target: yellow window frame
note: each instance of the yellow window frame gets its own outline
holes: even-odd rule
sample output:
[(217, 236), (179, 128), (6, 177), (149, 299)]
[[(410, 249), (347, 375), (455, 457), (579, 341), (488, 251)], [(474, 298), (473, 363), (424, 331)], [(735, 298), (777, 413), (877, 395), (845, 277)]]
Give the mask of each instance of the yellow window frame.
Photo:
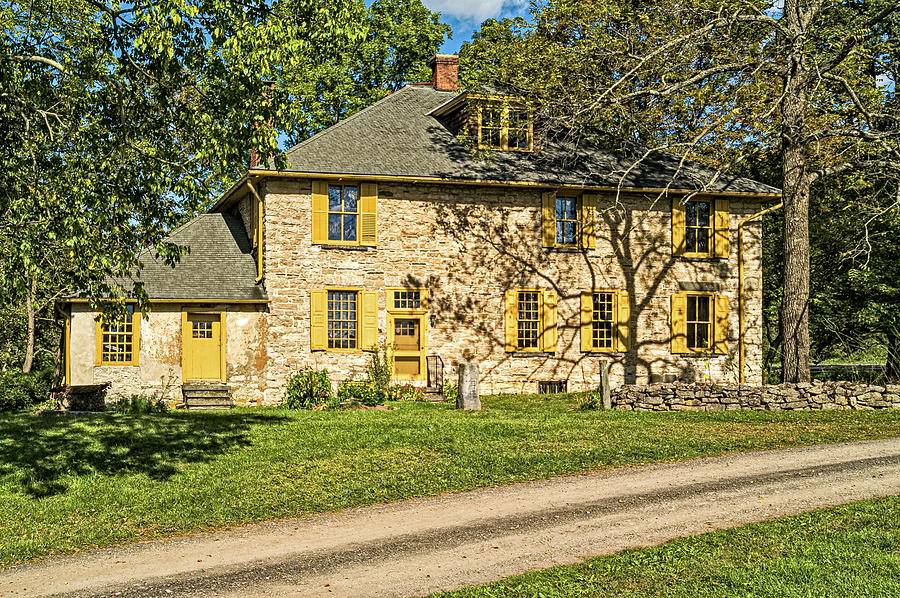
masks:
[[(96, 342), (95, 353), (95, 366), (139, 366), (140, 342), (140, 329), (141, 315), (139, 311), (134, 310), (134, 306), (130, 306), (133, 310), (130, 315), (131, 320), (128, 324), (130, 325), (130, 330), (125, 332), (111, 332), (103, 330), (116, 322), (104, 322), (100, 320), (96, 321), (95, 338)], [(131, 352), (130, 359), (123, 361), (110, 361), (104, 358), (104, 345), (109, 344), (114, 344), (117, 346), (124, 343), (104, 343), (104, 334), (120, 336), (130, 336), (130, 340)]]
[[(479, 102), (477, 112), (477, 149), (486, 150), (533, 152), (534, 144), (533, 110), (524, 106), (504, 100), (488, 99)], [(509, 143), (510, 119), (510, 110), (526, 112), (527, 128), (517, 127), (517, 130), (525, 129), (527, 142), (525, 147), (512, 147)], [(488, 128), (484, 123), (484, 110), (500, 110), (500, 122), (499, 127), (492, 126)], [(500, 140), (499, 145), (488, 144), (484, 140), (484, 131), (489, 130), (495, 130), (499, 129)]]
[[(715, 301), (716, 294), (711, 292), (685, 292), (686, 301), (685, 308), (685, 346), (689, 352), (696, 353), (712, 353), (715, 345)], [(707, 347), (690, 347), (688, 331), (691, 325), (695, 325), (695, 340), (697, 335), (696, 330), (698, 325), (703, 325), (707, 327)], [(697, 299), (702, 297), (707, 299), (708, 303), (708, 320), (689, 320), (689, 306), (692, 299), (695, 301), (695, 315), (699, 313), (699, 303), (697, 303)]]
[[(362, 289), (354, 287), (325, 287), (325, 334), (326, 352), (333, 353), (361, 353), (361, 321), (362, 317), (361, 308)], [(331, 320), (329, 316), (328, 294), (332, 292), (350, 292), (355, 293), (355, 346), (352, 348), (345, 348), (329, 347), (328, 327)]]
[[(414, 315), (429, 312), (429, 300), (428, 289), (424, 287), (386, 287), (386, 308), (389, 313), (406, 314), (410, 314)], [(419, 308), (407, 307), (396, 307), (397, 293), (415, 293), (419, 293)]]

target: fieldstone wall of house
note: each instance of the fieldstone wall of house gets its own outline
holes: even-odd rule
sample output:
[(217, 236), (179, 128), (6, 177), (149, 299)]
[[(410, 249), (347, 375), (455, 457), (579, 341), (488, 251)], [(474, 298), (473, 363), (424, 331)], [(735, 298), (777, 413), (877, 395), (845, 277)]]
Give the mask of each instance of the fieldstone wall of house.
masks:
[(214, 312), (226, 311), (226, 378), (236, 404), (256, 404), (262, 401), (265, 378), (267, 321), (263, 309), (250, 305), (225, 305), (217, 304), (201, 305), (157, 304), (140, 324), (140, 352), (137, 366), (96, 366), (96, 314), (85, 304), (72, 304), (70, 344), (71, 385), (111, 384), (106, 399), (114, 400), (122, 396), (142, 394), (173, 402), (181, 401), (182, 367), (182, 311)]
[(754, 410), (879, 409), (900, 409), (900, 385), (877, 386), (844, 382), (816, 382), (784, 385), (760, 386), (703, 384), (657, 384), (641, 386), (628, 386), (612, 389), (612, 401), (614, 408), (621, 410), (656, 411), (676, 410), (697, 411)]
[[(289, 373), (301, 367), (328, 368), (333, 381), (362, 376), (371, 358), (367, 353), (310, 352), (309, 290), (330, 287), (348, 287), (379, 292), (379, 338), (386, 339), (386, 287), (427, 287), (431, 297), (428, 337), (429, 354), (443, 357), (446, 379), (455, 380), (457, 363), (472, 361), (480, 363), (481, 393), (536, 392), (539, 381), (568, 380), (568, 390), (589, 390), (599, 386), (601, 360), (610, 360), (610, 379), (615, 386), (671, 379), (693, 381), (704, 376), (721, 383), (737, 380), (738, 320), (737, 222), (761, 208), (759, 199), (731, 200), (731, 251), (729, 260), (673, 258), (671, 247), (671, 199), (644, 193), (601, 196), (597, 218), (598, 246), (591, 251), (546, 249), (541, 246), (541, 189), (460, 185), (379, 183), (378, 188), (378, 247), (362, 248), (315, 246), (311, 243), (311, 180), (271, 179), (264, 185), (266, 250), (264, 254), (267, 292), (270, 297), (265, 402), (279, 402)], [(728, 355), (673, 355), (670, 351), (670, 295), (685, 290), (709, 290), (730, 296)], [(555, 355), (504, 352), (504, 290), (530, 287), (558, 290), (559, 342)], [(627, 289), (632, 303), (631, 348), (624, 354), (581, 353), (579, 337), (580, 292), (592, 288)], [(756, 221), (746, 226), (747, 356), (749, 382), (761, 383), (761, 227)]]

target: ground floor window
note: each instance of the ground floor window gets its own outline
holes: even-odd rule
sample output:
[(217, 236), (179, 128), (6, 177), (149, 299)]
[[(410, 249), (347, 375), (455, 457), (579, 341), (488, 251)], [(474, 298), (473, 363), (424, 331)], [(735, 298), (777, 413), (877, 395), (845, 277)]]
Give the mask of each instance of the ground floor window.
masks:
[(135, 314), (133, 305), (127, 305), (126, 310), (126, 315), (118, 319), (108, 322), (98, 323), (98, 365), (136, 365), (137, 361), (138, 341), (138, 330), (139, 316)]
[(328, 304), (327, 325), (327, 340), (329, 349), (355, 349), (357, 345), (357, 291), (328, 291), (327, 300)]

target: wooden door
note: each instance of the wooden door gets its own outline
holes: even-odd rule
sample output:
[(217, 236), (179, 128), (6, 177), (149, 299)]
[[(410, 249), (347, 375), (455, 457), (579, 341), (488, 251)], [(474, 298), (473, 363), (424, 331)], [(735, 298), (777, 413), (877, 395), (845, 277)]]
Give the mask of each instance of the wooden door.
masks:
[(195, 314), (187, 313), (183, 328), (183, 380), (222, 381), (222, 352), (223, 348), (222, 337), (222, 319), (221, 314)]
[(399, 379), (421, 379), (423, 372), (423, 357), (422, 317), (393, 317), (393, 346), (394, 378)]

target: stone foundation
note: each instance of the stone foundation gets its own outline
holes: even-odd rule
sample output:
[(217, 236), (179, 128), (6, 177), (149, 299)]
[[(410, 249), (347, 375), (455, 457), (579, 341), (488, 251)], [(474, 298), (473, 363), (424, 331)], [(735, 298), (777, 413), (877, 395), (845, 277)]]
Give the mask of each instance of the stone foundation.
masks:
[(900, 409), (900, 385), (877, 386), (842, 382), (816, 382), (784, 385), (759, 386), (703, 384), (656, 384), (641, 386), (623, 386), (612, 390), (612, 404), (615, 409), (624, 410), (651, 411), (681, 410), (690, 411), (759, 410), (882, 409)]

